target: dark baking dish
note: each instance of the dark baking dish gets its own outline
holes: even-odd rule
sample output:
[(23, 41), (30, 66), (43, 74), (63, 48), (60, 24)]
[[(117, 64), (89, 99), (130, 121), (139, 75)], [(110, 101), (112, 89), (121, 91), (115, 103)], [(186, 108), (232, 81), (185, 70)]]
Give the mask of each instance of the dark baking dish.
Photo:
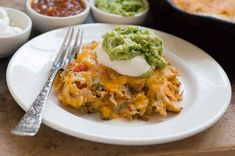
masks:
[(235, 67), (235, 63), (234, 59), (235, 55), (235, 24), (231, 22), (222, 20), (212, 17), (191, 14), (179, 9), (172, 4), (170, 0), (149, 0), (150, 6), (150, 11), (149, 18), (150, 20), (146, 21), (146, 26), (150, 27), (167, 32), (173, 34), (190, 42), (201, 48), (208, 53), (218, 61), (229, 74), (234, 73)]
[(225, 20), (211, 16), (207, 16), (203, 15), (189, 13), (179, 8), (173, 4), (171, 0), (149, 0), (152, 12), (153, 16), (154, 15), (154, 11), (161, 10), (161, 15), (167, 18), (183, 22), (185, 22), (185, 24), (187, 24), (200, 27), (203, 28), (210, 28), (218, 30), (227, 31), (225, 32), (235, 33), (235, 23), (228, 21), (230, 20)]

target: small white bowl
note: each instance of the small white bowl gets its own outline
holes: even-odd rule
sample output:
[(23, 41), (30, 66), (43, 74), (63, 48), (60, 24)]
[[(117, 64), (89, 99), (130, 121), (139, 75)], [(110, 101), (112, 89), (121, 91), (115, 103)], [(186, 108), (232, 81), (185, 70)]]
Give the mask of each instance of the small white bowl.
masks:
[(106, 12), (101, 10), (95, 6), (94, 0), (90, 0), (91, 7), (92, 13), (92, 14), (96, 22), (102, 23), (106, 23), (123, 24), (128, 24), (139, 25), (143, 23), (146, 17), (149, 10), (149, 4), (147, 0), (144, 0), (146, 4), (147, 8), (144, 11), (134, 15), (135, 16), (123, 16), (110, 13)]
[(20, 33), (15, 35), (5, 36), (0, 36), (0, 58), (5, 57), (13, 53), (18, 48), (28, 40), (31, 32), (32, 26), (32, 21), (29, 16), (22, 12), (18, 10), (10, 8), (4, 7), (0, 7), (0, 8), (5, 10), (7, 13), (11, 23), (14, 23), (14, 27), (15, 26), (22, 28), (24, 30)]
[(31, 6), (32, 0), (27, 0), (26, 5), (26, 10), (29, 16), (32, 18), (35, 28), (42, 32), (47, 32), (47, 31), (59, 28), (73, 25), (77, 25), (83, 23), (87, 18), (89, 14), (90, 10), (90, 5), (88, 1), (89, 0), (83, 0), (85, 6), (85, 10), (82, 12), (78, 14), (73, 16), (61, 17), (47, 16), (39, 13), (34, 10), (33, 9)]

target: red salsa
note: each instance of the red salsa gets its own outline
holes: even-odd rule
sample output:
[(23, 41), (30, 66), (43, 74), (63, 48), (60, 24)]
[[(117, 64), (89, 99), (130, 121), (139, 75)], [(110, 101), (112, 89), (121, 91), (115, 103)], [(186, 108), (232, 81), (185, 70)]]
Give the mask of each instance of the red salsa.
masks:
[(73, 16), (78, 14), (84, 11), (85, 7), (84, 6), (84, 2), (83, 4), (82, 0), (32, 0), (32, 4), (31, 5), (34, 10), (39, 13), (44, 15), (51, 16), (62, 17)]

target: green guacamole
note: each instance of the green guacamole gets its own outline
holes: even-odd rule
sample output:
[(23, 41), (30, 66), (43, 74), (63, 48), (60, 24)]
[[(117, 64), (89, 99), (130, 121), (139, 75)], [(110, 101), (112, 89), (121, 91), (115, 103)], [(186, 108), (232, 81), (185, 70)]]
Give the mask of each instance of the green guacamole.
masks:
[(138, 13), (143, 12), (146, 8), (146, 2), (145, 4), (144, 0), (94, 0), (95, 4), (95, 6), (101, 10), (106, 12), (115, 14), (123, 16), (132, 16)]
[(105, 51), (109, 56), (111, 60), (127, 60), (139, 55), (144, 55), (145, 58), (149, 65), (155, 68), (156, 67), (164, 67), (167, 65), (167, 61), (164, 59), (163, 54), (163, 47), (162, 40), (156, 35), (152, 33), (148, 30), (133, 26), (125, 27), (116, 26), (112, 31), (107, 33), (103, 35), (103, 41), (102, 46)]

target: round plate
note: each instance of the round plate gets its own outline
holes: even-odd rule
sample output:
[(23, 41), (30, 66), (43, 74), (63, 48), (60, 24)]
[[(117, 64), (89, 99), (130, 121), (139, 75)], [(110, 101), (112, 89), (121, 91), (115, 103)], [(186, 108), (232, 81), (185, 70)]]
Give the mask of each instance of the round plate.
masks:
[[(157, 115), (153, 115), (149, 121), (138, 121), (140, 120), (128, 121), (125, 119), (119, 119), (108, 121), (102, 121), (97, 113), (84, 115), (80, 114), (75, 110), (64, 108), (59, 103), (53, 91), (51, 92), (43, 119), (43, 123), (50, 127), (67, 134), (84, 139), (98, 142), (114, 144), (129, 145), (141, 145), (165, 143), (182, 139), (196, 134), (206, 129), (217, 121), (225, 112), (231, 100), (231, 86), (226, 74), (219, 64), (207, 54), (195, 46), (177, 37), (156, 30), (152, 30), (164, 40), (165, 54), (166, 58), (175, 66), (179, 69), (181, 74), (179, 78), (182, 83), (183, 99), (181, 103), (183, 109), (181, 113), (177, 114), (171, 114), (166, 118), (162, 118)], [(35, 98), (40, 91), (46, 80), (53, 61), (59, 49), (68, 28), (63, 28), (43, 34), (33, 39), (20, 48), (11, 59), (7, 71), (7, 83), (10, 91), (15, 100), (24, 110), (28, 109)], [(84, 39), (86, 43), (95, 40), (100, 41), (102, 34), (113, 29), (115, 25), (101, 24), (89, 24), (87, 25), (81, 25), (85, 32)]]

